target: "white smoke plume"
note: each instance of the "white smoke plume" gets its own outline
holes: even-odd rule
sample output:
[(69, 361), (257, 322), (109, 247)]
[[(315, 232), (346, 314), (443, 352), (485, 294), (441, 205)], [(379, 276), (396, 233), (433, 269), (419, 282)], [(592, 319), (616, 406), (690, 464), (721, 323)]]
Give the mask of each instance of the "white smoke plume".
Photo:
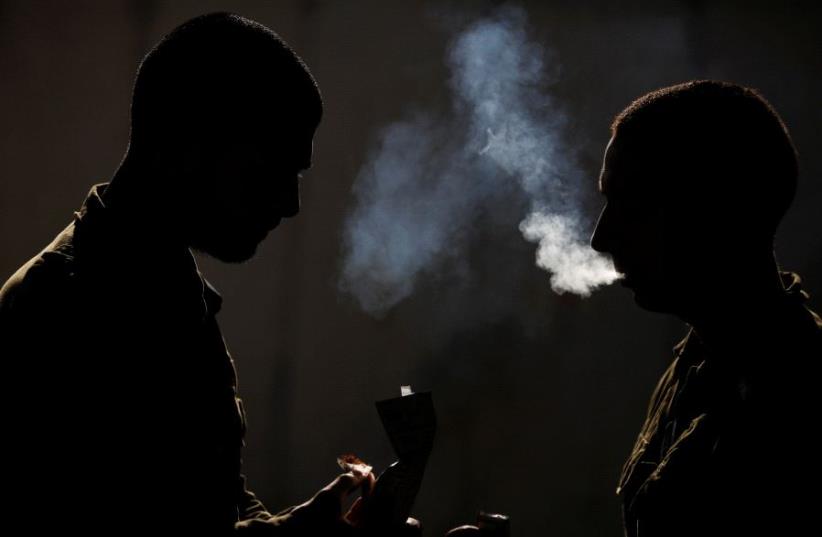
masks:
[(527, 195), (531, 209), (519, 226), (524, 238), (538, 244), (536, 264), (551, 273), (551, 286), (557, 293), (572, 292), (586, 297), (596, 288), (620, 278), (611, 261), (590, 248), (583, 230), (588, 221), (582, 216), (578, 191), (581, 181), (562, 139), (563, 113), (546, 89), (550, 82), (545, 51), (527, 37), (524, 11), (507, 7), (470, 25), (453, 40), (447, 55), (453, 103), (449, 115), (418, 114), (385, 128), (354, 183), (355, 207), (347, 219), (344, 234), (344, 256), (340, 287), (354, 296), (365, 310), (378, 316), (411, 294), (420, 277), (436, 274), (448, 260), (459, 259), (478, 212), (513, 187)]

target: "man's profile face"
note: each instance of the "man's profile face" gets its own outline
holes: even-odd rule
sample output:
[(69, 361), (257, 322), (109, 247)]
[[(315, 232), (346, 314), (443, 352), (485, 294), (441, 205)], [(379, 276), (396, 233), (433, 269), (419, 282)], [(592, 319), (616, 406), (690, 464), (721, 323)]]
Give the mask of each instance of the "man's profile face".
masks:
[(313, 137), (316, 125), (311, 122), (294, 120), (257, 126), (248, 125), (216, 136), (199, 147), (190, 167), (191, 183), (202, 187), (195, 189), (191, 230), (191, 246), (225, 262), (240, 262), (250, 259), (256, 252), (257, 246), (284, 218), (296, 216), (300, 209), (299, 187), (300, 173), (311, 166)]
[(724, 200), (714, 192), (704, 189), (700, 183), (730, 179), (713, 177), (700, 163), (705, 157), (696, 149), (683, 145), (666, 144), (666, 138), (660, 135), (653, 143), (622, 139), (615, 135), (608, 144), (600, 177), (600, 189), (606, 198), (606, 203), (591, 239), (591, 246), (598, 251), (612, 255), (617, 270), (626, 275), (622, 283), (633, 291), (636, 303), (646, 310), (692, 316), (711, 294), (724, 292), (735, 271), (741, 270), (739, 257), (746, 243), (742, 235), (751, 233), (735, 211), (736, 201)]
[(652, 311), (670, 311), (672, 304), (671, 288), (674, 284), (668, 253), (671, 247), (669, 235), (666, 231), (666, 213), (663, 202), (650, 189), (641, 187), (647, 182), (637, 180), (640, 174), (648, 172), (639, 168), (643, 160), (635, 148), (628, 148), (614, 137), (608, 143), (599, 180), (600, 190), (607, 200), (591, 239), (591, 245), (595, 250), (612, 255), (616, 269), (624, 275), (622, 285), (632, 290), (638, 305)]

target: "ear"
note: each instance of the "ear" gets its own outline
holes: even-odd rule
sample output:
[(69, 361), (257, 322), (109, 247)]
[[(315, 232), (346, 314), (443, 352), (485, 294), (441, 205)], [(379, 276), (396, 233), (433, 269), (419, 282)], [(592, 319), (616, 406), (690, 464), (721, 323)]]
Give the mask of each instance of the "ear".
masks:
[(198, 144), (188, 138), (183, 140), (171, 141), (155, 147), (150, 156), (150, 170), (157, 180), (156, 183), (171, 191), (188, 191), (199, 182), (198, 177), (204, 165), (204, 152)]

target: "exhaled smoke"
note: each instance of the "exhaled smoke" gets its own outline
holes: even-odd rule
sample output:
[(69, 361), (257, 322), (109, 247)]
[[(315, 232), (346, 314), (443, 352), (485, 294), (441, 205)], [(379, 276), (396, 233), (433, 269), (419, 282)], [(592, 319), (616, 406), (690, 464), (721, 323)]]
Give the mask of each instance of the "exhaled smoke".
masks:
[(551, 273), (551, 284), (553, 289), (560, 293), (567, 291), (587, 297), (593, 289), (612, 282), (619, 277), (610, 259), (602, 256), (581, 240), (577, 221), (564, 215), (545, 213), (537, 211), (531, 213), (520, 225), (520, 229), (526, 239), (538, 243), (537, 258), (537, 265)]
[(583, 232), (588, 221), (581, 216), (578, 195), (581, 174), (575, 169), (561, 138), (563, 115), (545, 88), (549, 82), (544, 51), (526, 37), (524, 11), (505, 8), (488, 18), (476, 22), (454, 38), (446, 59), (451, 71), (452, 110), (446, 117), (421, 114), (388, 126), (357, 177), (354, 188), (356, 206), (346, 221), (341, 288), (355, 296), (365, 310), (379, 315), (411, 294), (420, 276), (437, 273), (447, 260), (462, 258), (464, 242), (478, 212), (514, 185), (527, 195), (532, 209), (519, 226), (525, 239), (538, 243), (537, 265), (551, 273), (551, 286), (558, 294), (567, 291), (586, 296), (596, 287), (614, 282), (619, 276), (610, 260), (591, 249)]

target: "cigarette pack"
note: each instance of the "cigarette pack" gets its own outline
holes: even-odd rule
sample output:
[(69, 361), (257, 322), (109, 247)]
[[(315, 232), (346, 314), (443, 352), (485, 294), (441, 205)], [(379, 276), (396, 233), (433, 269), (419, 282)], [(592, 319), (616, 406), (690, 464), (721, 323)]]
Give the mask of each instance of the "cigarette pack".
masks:
[(377, 410), (398, 460), (388, 467), (378, 478), (370, 498), (366, 524), (373, 530), (386, 530), (404, 524), (409, 516), (421, 484), (426, 464), (432, 449), (436, 428), (436, 419), (432, 399), (430, 392), (410, 393), (410, 389), (404, 389), (402, 397), (376, 402)]

